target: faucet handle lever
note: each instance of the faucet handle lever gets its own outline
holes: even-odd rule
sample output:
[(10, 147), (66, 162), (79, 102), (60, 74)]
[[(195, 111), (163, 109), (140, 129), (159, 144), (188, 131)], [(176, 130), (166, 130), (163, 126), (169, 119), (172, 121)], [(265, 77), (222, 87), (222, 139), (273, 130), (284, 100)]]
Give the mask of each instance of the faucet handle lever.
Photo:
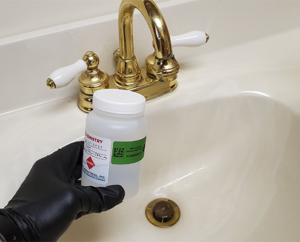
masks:
[(193, 47), (202, 45), (208, 42), (209, 38), (209, 36), (205, 33), (201, 31), (193, 31), (181, 35), (175, 36), (171, 36), (171, 40), (172, 44), (173, 47), (178, 46), (180, 46)]
[(52, 89), (58, 88), (66, 86), (80, 73), (86, 70), (87, 68), (87, 64), (81, 59), (80, 59), (73, 64), (60, 68), (52, 72), (47, 80), (47, 86), (51, 88)]
[(109, 84), (109, 78), (108, 74), (102, 71), (98, 67), (100, 61), (98, 56), (92, 51), (87, 51), (81, 60), (79, 60), (73, 64), (56, 70), (52, 72), (47, 80), (47, 86), (53, 89), (63, 87), (67, 85), (80, 73), (81, 73), (78, 79), (81, 89), (79, 95), (78, 106), (82, 111), (86, 112), (90, 112), (92, 109), (92, 104), (93, 96), (94, 92), (101, 89), (108, 88)]

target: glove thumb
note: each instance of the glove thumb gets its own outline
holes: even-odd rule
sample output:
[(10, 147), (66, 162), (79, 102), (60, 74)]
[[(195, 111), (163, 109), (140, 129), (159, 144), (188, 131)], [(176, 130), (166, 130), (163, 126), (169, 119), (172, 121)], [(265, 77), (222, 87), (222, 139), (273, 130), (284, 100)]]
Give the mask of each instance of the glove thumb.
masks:
[(81, 211), (77, 214), (76, 219), (77, 219), (84, 215), (92, 213), (101, 213), (102, 211), (106, 211), (114, 207), (122, 202), (124, 198), (125, 194), (125, 192), (122, 186), (118, 185), (113, 185), (105, 187), (101, 187), (83, 186), (79, 185), (81, 186), (75, 186), (81, 191), (80, 194), (81, 202), (82, 206)]

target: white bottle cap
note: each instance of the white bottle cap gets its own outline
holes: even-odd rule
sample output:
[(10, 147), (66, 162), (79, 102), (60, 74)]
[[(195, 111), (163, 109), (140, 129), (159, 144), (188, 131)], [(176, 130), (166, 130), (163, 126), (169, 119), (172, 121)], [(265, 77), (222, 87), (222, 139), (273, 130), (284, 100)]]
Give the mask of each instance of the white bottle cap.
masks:
[(144, 112), (146, 100), (145, 97), (140, 94), (131, 91), (115, 89), (103, 89), (95, 92), (93, 96), (93, 108), (103, 111), (111, 113), (120, 114), (136, 114)]

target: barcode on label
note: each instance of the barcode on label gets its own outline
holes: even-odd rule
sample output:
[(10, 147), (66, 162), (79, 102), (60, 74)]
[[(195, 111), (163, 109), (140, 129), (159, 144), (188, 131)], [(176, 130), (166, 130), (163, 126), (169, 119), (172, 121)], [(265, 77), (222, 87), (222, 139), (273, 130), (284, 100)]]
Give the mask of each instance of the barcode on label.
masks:
[(114, 157), (123, 157), (124, 155), (124, 148), (114, 148)]

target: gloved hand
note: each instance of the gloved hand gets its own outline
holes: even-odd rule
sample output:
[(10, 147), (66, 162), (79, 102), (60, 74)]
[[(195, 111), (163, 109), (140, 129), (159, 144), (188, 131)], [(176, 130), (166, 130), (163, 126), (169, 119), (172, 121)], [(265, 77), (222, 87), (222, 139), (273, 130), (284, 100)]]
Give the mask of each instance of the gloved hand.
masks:
[(73, 220), (90, 213), (99, 213), (112, 208), (122, 202), (125, 194), (124, 190), (120, 185), (109, 186), (105, 188), (85, 187), (81, 186), (78, 180), (81, 176), (83, 147), (83, 142), (77, 142), (71, 144), (40, 160), (35, 163), (25, 180), (13, 198), (4, 209), (0, 209), (0, 214), (11, 220), (15, 223), (22, 233), (25, 241), (57, 241), (62, 234), (66, 231), (71, 224)]

